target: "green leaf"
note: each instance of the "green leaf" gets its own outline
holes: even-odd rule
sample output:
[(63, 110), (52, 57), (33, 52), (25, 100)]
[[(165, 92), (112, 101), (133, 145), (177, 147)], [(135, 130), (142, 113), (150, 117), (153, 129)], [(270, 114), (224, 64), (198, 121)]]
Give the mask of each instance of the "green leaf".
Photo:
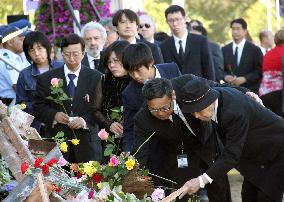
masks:
[(104, 152), (104, 156), (110, 156), (112, 153), (113, 155), (114, 145), (110, 144), (108, 144), (107, 143), (106, 148)]
[(144, 176), (148, 176), (149, 174), (149, 169), (144, 169), (144, 167), (141, 171), (141, 174)]
[(59, 139), (59, 138), (63, 138), (64, 136), (64, 132), (63, 131), (59, 131), (55, 136), (54, 138)]

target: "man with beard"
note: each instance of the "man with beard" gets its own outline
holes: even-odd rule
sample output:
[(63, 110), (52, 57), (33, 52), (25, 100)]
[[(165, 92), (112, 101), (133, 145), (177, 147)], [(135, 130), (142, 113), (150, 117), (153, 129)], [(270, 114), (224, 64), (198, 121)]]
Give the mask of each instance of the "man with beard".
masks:
[(89, 22), (83, 27), (81, 31), (81, 35), (84, 40), (86, 47), (86, 53), (82, 61), (82, 64), (91, 68), (92, 69), (96, 69), (103, 73), (104, 73), (101, 62), (101, 52), (106, 41), (107, 35), (105, 28), (100, 24), (95, 22)]

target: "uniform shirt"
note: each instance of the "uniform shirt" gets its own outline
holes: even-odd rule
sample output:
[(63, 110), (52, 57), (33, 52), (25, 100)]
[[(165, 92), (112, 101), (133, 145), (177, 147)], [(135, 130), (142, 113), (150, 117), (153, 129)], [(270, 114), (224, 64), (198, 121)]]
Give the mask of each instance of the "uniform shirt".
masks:
[[(17, 83), (18, 75), (19, 77), (19, 72), (13, 69), (13, 68), (2, 61), (0, 61), (0, 97), (3, 98), (16, 98), (16, 94), (12, 87), (13, 85)], [(20, 56), (7, 49), (2, 49), (0, 53), (3, 58), (7, 60), (14, 65), (17, 69), (21, 71), (21, 70), (30, 65), (28, 61)]]

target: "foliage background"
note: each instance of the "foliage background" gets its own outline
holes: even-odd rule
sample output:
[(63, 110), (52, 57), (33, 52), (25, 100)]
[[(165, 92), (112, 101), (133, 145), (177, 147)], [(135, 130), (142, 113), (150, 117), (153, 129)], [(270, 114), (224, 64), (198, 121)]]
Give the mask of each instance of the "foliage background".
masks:
[[(267, 29), (266, 4), (265, 6), (264, 1), (256, 0), (186, 0), (185, 5), (186, 14), (189, 19), (198, 19), (202, 21), (208, 32), (208, 37), (212, 40), (217, 42), (223, 44), (231, 40), (231, 34), (229, 25), (231, 20), (236, 18), (243, 17), (247, 21), (248, 25), (248, 29), (254, 40), (254, 41), (258, 41), (258, 33), (263, 29)], [(164, 10), (171, 4), (171, 0), (144, 0), (144, 10), (155, 19), (159, 31), (164, 31), (169, 33), (168, 26), (166, 23), (164, 15)], [(271, 4), (273, 32), (276, 30), (275, 9), (275, 1), (270, 0)]]
[[(190, 0), (185, 0), (185, 8), (187, 16), (193, 19), (198, 19), (203, 22), (208, 31), (209, 38), (214, 41), (223, 44), (231, 40), (231, 33), (229, 28), (229, 24), (232, 19), (239, 17), (245, 18), (248, 23), (248, 29), (254, 40), (254, 41), (258, 41), (258, 32), (267, 28), (267, 22), (265, 0)], [(164, 15), (164, 10), (171, 4), (171, 0), (143, 0), (144, 10), (154, 18), (157, 24), (158, 31), (163, 31), (168, 32), (168, 26), (166, 23)], [(6, 16), (13, 14), (23, 14), (22, 0), (0, 0), (0, 24), (6, 24)], [(272, 25), (273, 31), (276, 31), (275, 8), (275, 0), (271, 0)], [(281, 17), (281, 25), (283, 25), (283, 20)], [(83, 3), (86, 0), (82, 0)]]

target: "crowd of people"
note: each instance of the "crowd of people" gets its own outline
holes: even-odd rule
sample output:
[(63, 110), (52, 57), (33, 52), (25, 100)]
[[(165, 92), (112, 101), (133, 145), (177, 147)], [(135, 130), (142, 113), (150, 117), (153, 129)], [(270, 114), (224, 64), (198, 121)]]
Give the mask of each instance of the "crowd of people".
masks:
[[(31, 26), (28, 22), (23, 20), (1, 27), (2, 45), (0, 52), (0, 100), (7, 105), (23, 103), (27, 105), (25, 111), (35, 117), (32, 125), (42, 137), (50, 138), (62, 130), (68, 139), (79, 138), (80, 144), (76, 146), (68, 143), (69, 149), (63, 156), (71, 163), (87, 162), (91, 160), (104, 162), (103, 151), (105, 146), (97, 136), (98, 130), (104, 128), (119, 140), (121, 151), (133, 153), (153, 134), (151, 138), (136, 155), (141, 167), (145, 166), (151, 173), (176, 182), (176, 186), (164, 179), (153, 177), (154, 185), (172, 188), (186, 187), (186, 191), (181, 195), (197, 193), (201, 189), (199, 196), (208, 195), (209, 201), (224, 202), (231, 201), (230, 187), (227, 174), (230, 169), (237, 168), (243, 176), (242, 199), (246, 202), (282, 202), (284, 187), (284, 124), (282, 106), (283, 75), (282, 71), (284, 50), (284, 30), (277, 31), (274, 37), (271, 31), (261, 31), (259, 35), (260, 47), (247, 39), (248, 34), (246, 21), (242, 18), (233, 19), (229, 25), (232, 32), (232, 42), (221, 48), (218, 44), (208, 39), (206, 29), (200, 20), (186, 21), (185, 9), (176, 5), (172, 5), (165, 10), (165, 20), (171, 30), (171, 36), (161, 32), (157, 34), (154, 20), (147, 13), (140, 16), (130, 9), (119, 9), (112, 17), (83, 25), (80, 36), (72, 33), (63, 37), (60, 46), (62, 60), (57, 60), (52, 46), (46, 35), (39, 31), (28, 31), (24, 28)], [(50, 87), (52, 78), (62, 79), (63, 83), (62, 89), (71, 99), (64, 101), (64, 107), (46, 97), (52, 96)], [(113, 118), (113, 108), (123, 109), (119, 117)], [(184, 196), (180, 201), (187, 201)]]

